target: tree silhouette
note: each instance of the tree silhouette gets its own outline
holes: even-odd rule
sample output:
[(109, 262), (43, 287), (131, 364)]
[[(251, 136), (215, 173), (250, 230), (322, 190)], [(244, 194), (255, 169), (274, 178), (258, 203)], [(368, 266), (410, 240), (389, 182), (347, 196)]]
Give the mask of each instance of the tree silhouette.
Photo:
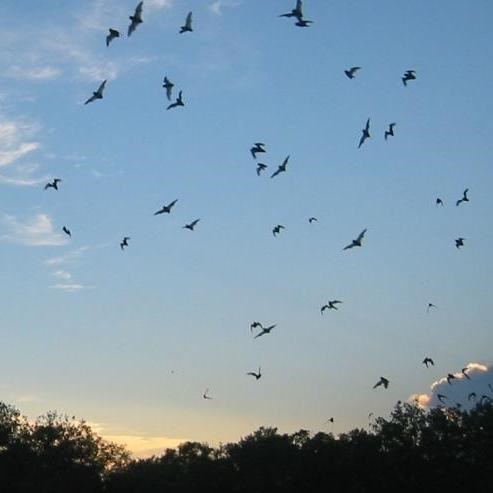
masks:
[(175, 449), (166, 449), (161, 456), (131, 460), (123, 448), (105, 441), (94, 433), (87, 423), (51, 411), (31, 424), (16, 408), (0, 402), (0, 492), (5, 493), (149, 493), (153, 492), (178, 493), (230, 492), (234, 493), (355, 492), (360, 493), (372, 491), (386, 492), (445, 491), (449, 492), (490, 491), (493, 474), (493, 405), (484, 398), (474, 409), (467, 411), (457, 408), (434, 408), (426, 411), (415, 404), (398, 402), (388, 418), (377, 418), (369, 429), (355, 429), (337, 436), (321, 432), (312, 434), (303, 429), (291, 434), (279, 433), (275, 427), (262, 427), (235, 443), (229, 443), (215, 448), (200, 442), (185, 442)]

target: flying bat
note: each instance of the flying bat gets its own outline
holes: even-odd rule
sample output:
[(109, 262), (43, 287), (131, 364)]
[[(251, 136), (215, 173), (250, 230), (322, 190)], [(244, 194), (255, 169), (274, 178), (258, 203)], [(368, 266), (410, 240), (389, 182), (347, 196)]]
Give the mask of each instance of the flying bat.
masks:
[(278, 168), (271, 176), (271, 178), (273, 178), (279, 174), (283, 172), (286, 172), (286, 167), (290, 156), (288, 155), (284, 160), (281, 165), (280, 164)]
[(464, 246), (464, 242), (465, 238), (460, 237), (455, 240), (456, 248), (458, 248), (458, 249), (463, 246)]
[(139, 24), (143, 22), (142, 17), (143, 0), (136, 7), (133, 15), (128, 17), (131, 21), (131, 23), (128, 28), (128, 36), (130, 37), (131, 35), (135, 30)]
[(163, 85), (162, 87), (166, 89), (166, 95), (168, 100), (171, 100), (172, 90), (172, 89), (174, 86), (174, 84), (165, 76), (163, 80)]
[(154, 215), (158, 215), (160, 214), (167, 213), (169, 214), (176, 203), (178, 199), (176, 199), (167, 205), (164, 205), (161, 209), (155, 212)]
[(362, 246), (361, 242), (367, 230), (366, 227), (359, 235), (357, 238), (352, 240), (352, 243), (343, 248), (343, 250), (346, 250), (357, 246), (360, 247)]
[(407, 70), (404, 74), (402, 78), (402, 83), (403, 81), (404, 86), (407, 86), (407, 82), (411, 80), (415, 80), (416, 78), (415, 71), (413, 70)]
[(120, 246), (121, 250), (124, 250), (124, 247), (128, 247), (128, 240), (131, 238), (129, 237), (124, 237), (122, 241), (120, 242)]
[(456, 202), (456, 206), (458, 206), (463, 202), (469, 202), (469, 199), (467, 195), (468, 191), (468, 188), (466, 188), (463, 193), (463, 197)]
[(180, 33), (188, 32), (192, 32), (193, 31), (192, 26), (192, 12), (189, 12), (186, 18), (185, 23), (180, 29)]
[(346, 70), (344, 70), (344, 72), (349, 79), (353, 79), (354, 78), (357, 71), (361, 69), (361, 67), (351, 67), (350, 69)]
[(377, 388), (377, 387), (382, 385), (386, 388), (388, 388), (389, 382), (389, 380), (383, 377), (380, 377), (380, 379), (373, 387), (373, 389)]
[(272, 330), (272, 329), (276, 327), (276, 324), (274, 324), (268, 327), (262, 327), (262, 328), (261, 332), (254, 336), (254, 338), (257, 338), (266, 334), (270, 333)]
[(394, 128), (396, 125), (395, 121), (394, 123), (390, 123), (389, 126), (388, 130), (385, 131), (384, 136), (384, 137), (386, 141), (389, 136), (394, 136)]
[(259, 177), (261, 173), (261, 172), (267, 168), (267, 165), (262, 163), (257, 163), (257, 165), (256, 172)]
[(201, 219), (196, 219), (190, 223), (183, 226), (183, 228), (188, 229), (192, 231), (194, 230), (194, 228), (196, 225), (200, 220)]
[(178, 96), (175, 101), (175, 102), (168, 105), (167, 110), (180, 106), (184, 106), (184, 104), (182, 98), (182, 92), (180, 89)]
[(246, 374), (255, 377), (256, 380), (258, 380), (260, 379), (262, 375), (261, 373), (261, 369), (259, 366), (257, 373), (253, 372), (249, 372)]
[(84, 102), (85, 105), (99, 99), (103, 99), (103, 93), (107, 80), (104, 80), (100, 85), (96, 91), (93, 91), (93, 95), (88, 99)]
[(285, 229), (286, 228), (282, 225), (278, 224), (273, 228), (272, 232), (274, 236), (274, 237), (278, 234), (280, 233), (281, 229)]
[(434, 362), (432, 358), (427, 357), (426, 356), (422, 362), (428, 369), (428, 364), (432, 364), (430, 365), (434, 366)]
[(367, 138), (370, 138), (369, 127), (370, 129), (370, 118), (368, 118), (364, 129), (362, 129), (362, 135), (359, 142), (358, 148), (360, 148)]
[(109, 28), (109, 33), (106, 37), (106, 46), (110, 46), (109, 45), (113, 39), (120, 37), (120, 35), (119, 31), (111, 28)]
[(62, 180), (58, 178), (54, 178), (52, 182), (46, 184), (44, 188), (44, 190), (47, 190), (49, 188), (53, 188), (56, 190), (58, 190), (58, 182), (59, 184)]
[(302, 0), (297, 0), (296, 5), (296, 7), (292, 9), (289, 13), (279, 15), (279, 17), (286, 17), (288, 18), (295, 17), (299, 20), (303, 18), (302, 5)]
[(266, 152), (264, 148), (266, 144), (258, 142), (256, 143), (254, 143), (250, 150), (251, 153), (253, 158), (256, 159), (256, 154), (259, 153), (264, 153)]

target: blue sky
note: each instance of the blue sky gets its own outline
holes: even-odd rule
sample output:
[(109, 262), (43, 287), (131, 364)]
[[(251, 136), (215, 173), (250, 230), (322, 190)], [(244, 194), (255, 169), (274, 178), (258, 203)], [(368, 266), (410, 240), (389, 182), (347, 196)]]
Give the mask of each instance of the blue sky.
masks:
[[(427, 393), (434, 399), (431, 384), (471, 363), (487, 389), (492, 344), (490, 303), (491, 293), (492, 128), (490, 19), (493, 13), (491, 2), (426, 1), (304, 1), (304, 14), (313, 24), (304, 30), (278, 15), (293, 9), (295, 1), (217, 0), (144, 0), (143, 22), (128, 39), (126, 30), (137, 1), (32, 2), (2, 1), (0, 15), (10, 20), (0, 35), (0, 245), (3, 260), (0, 275), (1, 397), (32, 417), (52, 408), (88, 419), (104, 435), (125, 442), (137, 452), (192, 439), (214, 443), (235, 440), (262, 425), (341, 432), (367, 423), (368, 413), (386, 415), (396, 401)], [(165, 74), (182, 90), (185, 107), (170, 110), (161, 83)], [(267, 152), (258, 158), (269, 166), (259, 178), (249, 149), (257, 141), (265, 142)], [(254, 340), (248, 326), (255, 320), (277, 326), (270, 334)], [(82, 105), (104, 79), (108, 79), (103, 100)], [(193, 11), (194, 33), (177, 34), (189, 11)], [(341, 250), (366, 227), (362, 248)], [(370, 139), (357, 149), (362, 127), (371, 117)], [(344, 301), (338, 311), (319, 311), (330, 298)], [(407, 69), (416, 69), (417, 79), (404, 87), (400, 79)], [(288, 154), (288, 171), (270, 180), (270, 175)], [(123, 36), (104, 46), (108, 27), (119, 29)], [(169, 216), (152, 214), (176, 198), (178, 202)], [(371, 388), (381, 375), (391, 380), (389, 390)], [(58, 191), (42, 189), (54, 177), (63, 178)], [(257, 382), (244, 374), (260, 366), (264, 376)], [(181, 227), (197, 217), (202, 219), (193, 233)], [(384, 130), (396, 121), (395, 136), (383, 141)], [(351, 66), (362, 66), (352, 81), (343, 74)], [(420, 363), (425, 356), (434, 357), (435, 367), (427, 369)], [(270, 231), (277, 223), (287, 227), (275, 239)], [(470, 202), (454, 206), (468, 187)], [(130, 235), (129, 248), (120, 252), (119, 242)], [(464, 248), (455, 249), (454, 239), (466, 237)], [(331, 430), (322, 424), (332, 415), (336, 422)], [(70, 240), (60, 229), (65, 225), (73, 232)], [(445, 207), (435, 207), (436, 196), (444, 199)], [(207, 387), (214, 400), (200, 398)], [(429, 301), (439, 308), (426, 314)]]

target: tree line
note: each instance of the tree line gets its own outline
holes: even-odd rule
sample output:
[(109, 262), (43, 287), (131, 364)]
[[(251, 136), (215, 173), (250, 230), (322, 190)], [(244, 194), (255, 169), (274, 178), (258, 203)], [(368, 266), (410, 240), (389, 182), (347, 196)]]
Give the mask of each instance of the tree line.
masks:
[(416, 404), (398, 402), (388, 418), (376, 418), (367, 429), (356, 429), (337, 435), (321, 432), (312, 434), (304, 429), (291, 434), (281, 433), (274, 427), (262, 427), (237, 442), (212, 447), (205, 443), (189, 442), (147, 459), (133, 459), (124, 447), (106, 441), (95, 433), (87, 423), (51, 411), (31, 423), (13, 406), (0, 402), (0, 492), (5, 493), (182, 493), (197, 492), (268, 493), (321, 492), (457, 492), (493, 491), (493, 405), (490, 401), (480, 403), (474, 409), (446, 408), (422, 409)]

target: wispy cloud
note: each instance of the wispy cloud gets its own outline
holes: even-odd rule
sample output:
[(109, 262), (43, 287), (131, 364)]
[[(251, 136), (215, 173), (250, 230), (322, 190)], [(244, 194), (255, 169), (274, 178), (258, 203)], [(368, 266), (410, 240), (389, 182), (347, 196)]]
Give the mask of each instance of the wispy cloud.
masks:
[(35, 140), (35, 136), (39, 129), (39, 125), (34, 123), (3, 118), (0, 115), (0, 168), (4, 169), (9, 168), (7, 174), (4, 173), (0, 174), (0, 183), (25, 186), (30, 186), (38, 184), (46, 178), (44, 177), (33, 177), (33, 173), (38, 169), (38, 165), (31, 163), (27, 164), (23, 162), (24, 158), (40, 148), (41, 146), (40, 142)]
[(23, 221), (19, 220), (16, 216), (5, 214), (0, 218), (1, 223), (6, 230), (6, 233), (0, 236), (0, 240), (21, 244), (28, 246), (58, 246), (65, 245), (67, 241), (60, 232), (55, 231), (51, 218), (46, 214), (41, 213)]
[(52, 273), (55, 278), (65, 281), (68, 281), (72, 279), (72, 275), (68, 272), (63, 270), (58, 270)]
[(51, 285), (50, 288), (64, 291), (69, 292), (76, 292), (85, 289), (89, 289), (94, 287), (90, 286), (85, 286), (81, 284), (75, 283), (59, 283), (57, 284)]
[(82, 246), (65, 254), (61, 256), (51, 258), (44, 261), (44, 264), (48, 266), (56, 266), (73, 263), (79, 259), (90, 247), (88, 246)]
[(60, 68), (48, 65), (42, 66), (26, 66), (12, 65), (4, 74), (5, 76), (16, 79), (39, 81), (52, 80), (62, 76), (62, 71)]
[(231, 8), (239, 6), (242, 2), (239, 0), (215, 0), (214, 2), (209, 5), (209, 10), (215, 14), (218, 15), (222, 15), (222, 12), (224, 8)]
[(173, 0), (146, 0), (145, 5), (145, 7), (152, 10), (153, 9), (157, 9), (168, 8), (172, 7), (173, 3)]

